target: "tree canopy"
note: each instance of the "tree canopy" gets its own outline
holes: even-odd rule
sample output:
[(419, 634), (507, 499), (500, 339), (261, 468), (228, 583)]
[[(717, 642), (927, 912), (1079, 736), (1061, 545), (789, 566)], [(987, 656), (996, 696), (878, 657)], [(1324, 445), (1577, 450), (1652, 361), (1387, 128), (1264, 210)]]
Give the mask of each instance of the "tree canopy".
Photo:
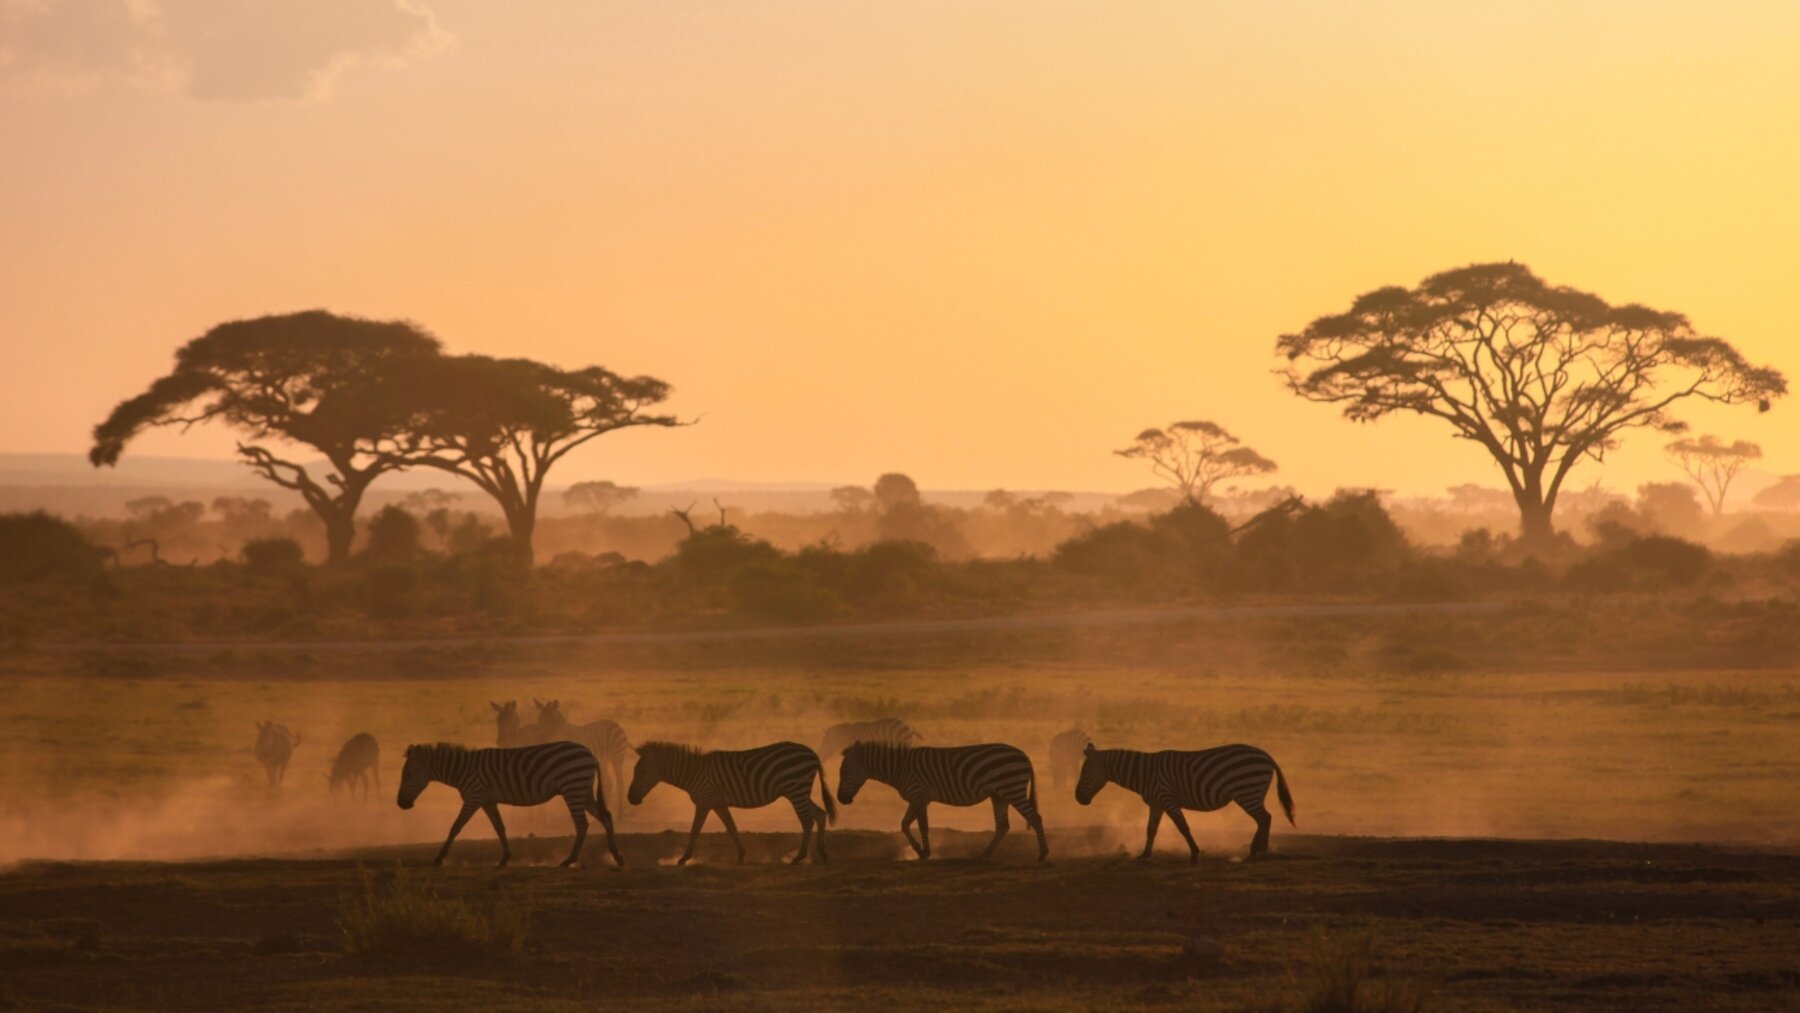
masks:
[(550, 468), (571, 451), (606, 433), (634, 426), (676, 426), (676, 417), (650, 411), (668, 397), (670, 385), (651, 376), (624, 377), (596, 365), (570, 371), (527, 359), (465, 355), (423, 358), (400, 363), (386, 374), (383, 395), (405, 420), (384, 441), (382, 459), (394, 466), (430, 466), (469, 479), (498, 503), (519, 551), (529, 560), (539, 500)]
[(1144, 461), (1154, 473), (1166, 480), (1183, 499), (1206, 502), (1215, 484), (1227, 479), (1275, 472), (1277, 465), (1248, 446), (1221, 426), (1208, 420), (1177, 421), (1164, 428), (1151, 428), (1140, 432), (1131, 445), (1114, 452), (1122, 457)]
[(1751, 441), (1737, 440), (1728, 444), (1709, 434), (1700, 437), (1678, 439), (1668, 444), (1664, 449), (1705, 496), (1713, 516), (1720, 516), (1731, 485), (1740, 471), (1751, 462), (1762, 457), (1761, 447)]
[(1432, 275), (1415, 288), (1387, 287), (1365, 293), (1345, 312), (1318, 318), (1301, 331), (1279, 337), (1276, 349), (1289, 363), (1282, 372), (1292, 392), (1309, 400), (1340, 405), (1347, 419), (1368, 422), (1399, 411), (1441, 419), (1458, 437), (1477, 443), (1500, 465), (1521, 515), (1522, 534), (1538, 543), (1552, 536), (1555, 501), (1570, 470), (1582, 459), (1601, 460), (1634, 427), (1675, 434), (1687, 428), (1671, 411), (1684, 398), (1757, 405), (1762, 411), (1787, 390), (1784, 377), (1774, 369), (1752, 365), (1728, 342), (1698, 333), (1683, 315), (1632, 304), (1613, 306), (1596, 295), (1546, 283), (1522, 264), (1489, 262)]
[[(272, 483), (299, 493), (325, 524), (332, 560), (346, 559), (354, 532), (354, 516), (363, 494), (374, 478), (400, 464), (374, 452), (395, 421), (382, 397), (374, 396), (370, 384), (394, 361), (437, 355), (439, 341), (415, 325), (402, 321), (377, 321), (312, 310), (223, 323), (187, 343), (177, 352), (174, 368), (137, 396), (120, 403), (94, 431), (90, 460), (95, 466), (114, 466), (131, 440), (149, 428), (220, 421), (244, 434), (237, 450), (246, 463)], [(308, 446), (324, 457), (330, 470), (318, 475), (270, 442)]]

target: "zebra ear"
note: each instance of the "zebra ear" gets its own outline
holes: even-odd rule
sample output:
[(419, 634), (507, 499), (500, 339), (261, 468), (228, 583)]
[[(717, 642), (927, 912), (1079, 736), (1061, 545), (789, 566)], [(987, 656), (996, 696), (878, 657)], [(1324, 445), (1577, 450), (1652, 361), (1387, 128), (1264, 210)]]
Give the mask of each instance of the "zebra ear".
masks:
[(1088, 742), (1084, 750), (1084, 755), (1088, 755), (1090, 756), (1096, 752), (1096, 747), (1092, 742)]
[(490, 700), (490, 707), (497, 713), (503, 712), (503, 709), (499, 703)]

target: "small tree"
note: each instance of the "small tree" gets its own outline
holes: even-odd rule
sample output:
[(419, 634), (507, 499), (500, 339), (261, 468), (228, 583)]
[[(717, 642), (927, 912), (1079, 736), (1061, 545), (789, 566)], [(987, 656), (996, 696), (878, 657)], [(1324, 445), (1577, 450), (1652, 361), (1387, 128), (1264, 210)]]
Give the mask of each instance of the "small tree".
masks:
[(1271, 473), (1277, 470), (1277, 465), (1240, 441), (1221, 426), (1208, 420), (1175, 422), (1163, 429), (1153, 428), (1141, 431), (1130, 446), (1114, 452), (1122, 457), (1145, 461), (1155, 474), (1165, 479), (1184, 500), (1206, 503), (1215, 484), (1226, 479)]
[(902, 473), (887, 473), (880, 476), (874, 485), (872, 495), (877, 508), (884, 514), (899, 508), (919, 505), (922, 501), (921, 493), (913, 479)]
[(538, 505), (550, 469), (569, 452), (606, 433), (635, 426), (676, 426), (678, 419), (649, 410), (667, 399), (670, 385), (651, 376), (624, 377), (599, 367), (565, 370), (530, 360), (469, 355), (415, 360), (398, 365), (386, 375), (384, 394), (406, 419), (385, 443), (382, 460), (393, 466), (428, 466), (467, 478), (497, 501), (519, 554), (529, 564)]
[(874, 500), (874, 495), (869, 489), (859, 486), (847, 485), (833, 488), (829, 495), (838, 511), (847, 514), (854, 514), (864, 512)]
[[(403, 463), (371, 453), (387, 431), (386, 401), (368, 386), (384, 362), (437, 354), (438, 341), (410, 323), (372, 321), (315, 310), (220, 324), (177, 351), (175, 367), (143, 393), (119, 404), (95, 430), (89, 457), (95, 467), (116, 465), (127, 444), (145, 429), (220, 421), (245, 435), (237, 450), (245, 463), (270, 482), (298, 493), (325, 525), (330, 561), (346, 560), (355, 532), (354, 517), (366, 489), (377, 477)], [(324, 457), (327, 467), (323, 474), (268, 445), (271, 440), (301, 446)]]
[(573, 509), (586, 513), (602, 515), (608, 513), (615, 507), (637, 497), (640, 491), (637, 487), (621, 486), (609, 480), (598, 480), (576, 483), (563, 492), (564, 503)]
[(1714, 517), (1720, 516), (1731, 484), (1741, 470), (1751, 462), (1761, 458), (1763, 452), (1757, 444), (1742, 440), (1727, 444), (1711, 434), (1695, 438), (1684, 438), (1669, 443), (1664, 449), (1697, 486), (1706, 500)]
[(1698, 334), (1684, 316), (1638, 305), (1612, 306), (1594, 294), (1548, 285), (1521, 264), (1492, 262), (1433, 275), (1414, 289), (1386, 287), (1361, 295), (1346, 312), (1318, 318), (1301, 331), (1278, 338), (1277, 351), (1290, 363), (1282, 373), (1293, 393), (1309, 400), (1341, 405), (1346, 419), (1368, 422), (1396, 412), (1434, 417), (1448, 424), (1458, 437), (1476, 443), (1501, 467), (1520, 513), (1522, 536), (1532, 546), (1550, 543), (1557, 498), (1571, 469), (1582, 459), (1599, 460), (1634, 427), (1674, 433), (1686, 428), (1671, 412), (1685, 398), (1755, 404), (1762, 410), (1787, 391), (1784, 377), (1774, 369), (1753, 366), (1725, 341)]

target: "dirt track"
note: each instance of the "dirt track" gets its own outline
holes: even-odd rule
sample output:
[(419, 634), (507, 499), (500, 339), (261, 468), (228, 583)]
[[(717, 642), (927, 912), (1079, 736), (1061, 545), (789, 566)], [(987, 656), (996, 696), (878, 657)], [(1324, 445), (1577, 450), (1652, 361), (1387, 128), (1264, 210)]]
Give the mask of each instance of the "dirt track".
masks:
[[(1278, 836), (1279, 856), (1250, 864), (1207, 855), (1196, 869), (1172, 853), (1147, 864), (1107, 855), (1036, 864), (1018, 834), (992, 863), (967, 859), (984, 835), (940, 833), (941, 862), (896, 861), (896, 836), (859, 832), (833, 834), (833, 864), (821, 868), (772, 865), (795, 843), (792, 835), (751, 835), (751, 866), (728, 866), (724, 839), (708, 834), (696, 868), (659, 866), (681, 846), (674, 832), (624, 837), (628, 869), (485, 868), (496, 854), (493, 841), (460, 841), (452, 869), (415, 872), (448, 892), (530, 908), (532, 923), (521, 954), (468, 950), (343, 956), (336, 924), (340, 901), (369, 875), (391, 876), (396, 860), (418, 865), (430, 846), (365, 851), (353, 856), (179, 864), (26, 864), (0, 878), (0, 1000), (36, 1005), (202, 1008), (215, 1006), (572, 1007), (612, 999), (704, 1008), (948, 1004), (1016, 1008), (1113, 1008), (1122, 1004), (1274, 1008), (1303, 989), (1313, 963), (1369, 929), (1384, 977), (1425, 986), (1435, 1008), (1794, 1009), (1800, 1002), (1800, 855), (1756, 850), (1595, 842), (1418, 841)], [(556, 861), (567, 841), (520, 841), (520, 861)], [(1097, 847), (1099, 832), (1053, 834), (1052, 848), (1066, 855)], [(1218, 946), (1216, 960), (1182, 952), (1194, 937)]]

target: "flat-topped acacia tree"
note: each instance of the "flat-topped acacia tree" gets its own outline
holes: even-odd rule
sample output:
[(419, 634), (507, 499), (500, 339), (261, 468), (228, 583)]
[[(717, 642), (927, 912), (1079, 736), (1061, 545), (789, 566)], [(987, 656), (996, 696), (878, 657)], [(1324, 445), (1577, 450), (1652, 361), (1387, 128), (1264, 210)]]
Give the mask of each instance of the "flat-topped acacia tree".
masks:
[[(330, 561), (348, 559), (360, 500), (373, 480), (401, 465), (376, 451), (396, 420), (372, 389), (374, 378), (395, 361), (437, 356), (440, 342), (420, 328), (404, 321), (376, 321), (313, 310), (223, 323), (178, 349), (174, 368), (140, 394), (121, 403), (95, 428), (89, 458), (96, 467), (115, 465), (130, 441), (148, 428), (219, 421), (244, 434), (236, 449), (246, 463), (268, 481), (299, 493), (324, 524)], [(326, 469), (320, 474), (271, 443), (308, 448), (324, 458)]]
[(382, 376), (383, 397), (405, 420), (391, 430), (383, 445), (383, 459), (398, 467), (430, 467), (467, 478), (494, 499), (500, 507), (520, 556), (529, 564), (539, 501), (551, 467), (574, 449), (606, 433), (635, 426), (673, 426), (681, 424), (675, 417), (650, 411), (670, 395), (669, 384), (649, 376), (625, 377), (596, 366), (568, 371), (527, 359), (467, 355), (424, 358), (397, 363)]
[(1499, 464), (1521, 516), (1521, 535), (1528, 544), (1543, 545), (1553, 537), (1556, 500), (1571, 469), (1583, 459), (1601, 460), (1633, 428), (1678, 434), (1687, 428), (1671, 411), (1683, 399), (1756, 404), (1762, 411), (1787, 390), (1784, 376), (1772, 368), (1753, 366), (1728, 342), (1697, 333), (1684, 315), (1633, 304), (1614, 306), (1594, 294), (1547, 284), (1521, 264), (1490, 262), (1429, 276), (1415, 288), (1385, 287), (1360, 295), (1346, 312), (1318, 318), (1301, 331), (1278, 338), (1277, 350), (1289, 363), (1281, 372), (1293, 393), (1309, 400), (1339, 404), (1346, 418), (1368, 422), (1399, 411), (1441, 419), (1461, 438), (1477, 443)]

